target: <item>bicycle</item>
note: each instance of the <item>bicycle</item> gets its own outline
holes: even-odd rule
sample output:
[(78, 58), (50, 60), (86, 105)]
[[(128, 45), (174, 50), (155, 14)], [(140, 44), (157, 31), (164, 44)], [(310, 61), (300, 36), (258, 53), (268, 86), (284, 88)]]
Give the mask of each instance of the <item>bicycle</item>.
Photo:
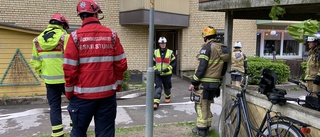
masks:
[[(246, 88), (247, 90), (249, 75), (239, 72), (243, 76), (243, 80), (241, 86), (241, 91), (235, 95), (236, 97), (226, 102), (222, 109), (219, 120), (218, 128), (220, 136), (225, 137), (237, 137), (239, 133), (240, 129), (240, 123), (244, 122), (247, 137), (300, 137), (304, 137), (303, 133), (298, 129), (295, 125), (301, 126), (306, 132), (309, 125), (304, 123), (285, 116), (281, 116), (278, 112), (275, 116), (271, 116), (271, 112), (272, 106), (276, 104), (283, 105), (287, 100), (294, 101), (301, 101), (296, 98), (288, 98), (284, 97), (287, 91), (280, 89), (276, 89), (275, 85), (277, 78), (274, 72), (269, 69), (263, 69), (260, 78), (259, 88), (259, 92), (266, 95), (271, 102), (270, 108), (266, 109), (265, 115), (259, 127), (254, 127), (249, 118), (248, 111), (246, 96)], [(253, 131), (255, 131), (256, 135), (252, 135)]]

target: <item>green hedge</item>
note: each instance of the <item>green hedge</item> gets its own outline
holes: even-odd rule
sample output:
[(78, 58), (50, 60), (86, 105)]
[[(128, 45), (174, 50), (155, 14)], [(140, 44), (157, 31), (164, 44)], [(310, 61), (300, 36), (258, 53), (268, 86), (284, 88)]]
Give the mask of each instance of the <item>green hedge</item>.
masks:
[[(255, 56), (256, 57), (247, 57), (248, 65), (248, 74), (252, 76), (257, 76), (261, 74), (261, 70), (265, 68), (269, 68), (271, 70), (275, 72), (278, 77), (277, 84), (287, 82), (287, 78), (288, 79), (290, 74), (290, 70), (289, 66), (284, 63), (284, 61), (280, 60), (274, 61), (274, 62), (269, 59), (267, 59)], [(254, 78), (256, 79), (249, 79), (249, 84), (252, 85), (256, 85), (258, 84), (260, 80), (259, 78)]]
[(128, 80), (130, 79), (130, 71), (128, 70), (126, 70), (123, 75), (124, 75), (122, 83), (121, 91), (124, 91), (129, 90)]
[(300, 65), (302, 68), (303, 72), (300, 77), (300, 81), (301, 79), (303, 81), (306, 74), (305, 73), (305, 72), (307, 68), (307, 63), (308, 62), (304, 61), (300, 63)]

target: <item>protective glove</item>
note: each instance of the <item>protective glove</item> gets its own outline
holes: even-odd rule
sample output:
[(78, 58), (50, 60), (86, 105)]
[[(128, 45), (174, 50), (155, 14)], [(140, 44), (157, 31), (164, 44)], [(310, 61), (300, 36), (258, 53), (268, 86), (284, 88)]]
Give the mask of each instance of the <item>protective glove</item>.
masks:
[(155, 74), (159, 75), (160, 73), (161, 75), (161, 71), (157, 70), (155, 70)]
[(165, 73), (168, 72), (170, 71), (168, 70), (170, 69), (166, 68), (161, 71)]
[(320, 76), (318, 74), (313, 82), (314, 84), (319, 85), (320, 83)]

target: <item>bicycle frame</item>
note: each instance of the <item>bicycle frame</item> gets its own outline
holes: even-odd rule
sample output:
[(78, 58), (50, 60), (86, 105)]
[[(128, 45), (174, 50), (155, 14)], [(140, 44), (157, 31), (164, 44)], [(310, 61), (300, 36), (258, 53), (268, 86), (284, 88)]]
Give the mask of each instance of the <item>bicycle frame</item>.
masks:
[[(249, 117), (248, 112), (247, 102), (245, 94), (246, 94), (246, 90), (244, 89), (242, 89), (241, 92), (236, 95), (239, 104), (240, 110), (242, 115), (240, 117), (240, 124), (241, 122), (241, 117), (244, 118), (244, 122), (247, 135), (247, 137), (253, 137), (252, 134), (251, 129), (255, 131), (257, 134), (254, 136), (257, 137), (259, 136), (268, 137), (262, 133), (263, 128), (266, 122), (267, 122), (267, 127), (269, 131), (270, 132), (271, 132), (270, 127), (271, 118), (270, 113), (271, 112), (270, 109), (267, 109), (267, 111), (259, 127), (260, 128), (257, 128), (253, 125), (252, 124)], [(268, 123), (267, 121), (268, 119)], [(237, 132), (239, 132), (238, 130)]]
[[(241, 118), (243, 118), (244, 123), (246, 132), (247, 133), (247, 137), (254, 137), (252, 136), (259, 137), (268, 137), (268, 135), (265, 135), (262, 133), (266, 123), (266, 130), (268, 130), (268, 133), (271, 133), (271, 125), (276, 119), (277, 123), (279, 120), (285, 120), (289, 122), (289, 123), (293, 123), (304, 126), (310, 126), (306, 124), (296, 120), (290, 118), (285, 116), (276, 115), (276, 116), (271, 117), (270, 113), (272, 112), (271, 110), (274, 104), (271, 104), (270, 108), (266, 110), (265, 116), (260, 124), (259, 128), (255, 127), (251, 122), (249, 116), (247, 102), (246, 96), (246, 92), (248, 80), (248, 76), (246, 74), (244, 78), (244, 80), (245, 84), (242, 85), (241, 92), (236, 94), (236, 98), (237, 97), (235, 101), (237, 103), (236, 107), (238, 107), (239, 113), (241, 114), (239, 118), (240, 125), (242, 120)], [(240, 129), (236, 129), (236, 135), (238, 135)], [(253, 129), (256, 133), (255, 135), (251, 134)], [(289, 100), (295, 100), (292, 98), (286, 98)], [(233, 109), (237, 109), (238, 108), (233, 108)]]

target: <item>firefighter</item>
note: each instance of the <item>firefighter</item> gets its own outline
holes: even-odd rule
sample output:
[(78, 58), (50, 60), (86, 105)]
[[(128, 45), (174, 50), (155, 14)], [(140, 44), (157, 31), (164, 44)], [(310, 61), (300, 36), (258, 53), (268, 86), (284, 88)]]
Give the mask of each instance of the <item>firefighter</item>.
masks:
[(155, 79), (155, 84), (154, 105), (154, 109), (156, 110), (159, 106), (161, 96), (162, 92), (162, 88), (163, 86), (164, 90), (165, 103), (169, 103), (171, 100), (171, 91), (172, 85), (171, 81), (172, 73), (173, 68), (176, 66), (176, 59), (172, 50), (171, 50), (166, 47), (167, 39), (164, 37), (160, 37), (158, 41), (160, 48), (155, 50), (154, 49), (154, 54), (153, 61), (154, 59)]
[(231, 58), (232, 58), (231, 71), (231, 80), (232, 80), (231, 84), (235, 86), (240, 88), (242, 77), (240, 73), (239, 72), (247, 74), (248, 67), (247, 62), (246, 55), (241, 51), (242, 46), (241, 42), (237, 41), (234, 45), (234, 50), (233, 50)]
[(51, 137), (63, 137), (64, 135), (63, 127), (62, 123), (61, 104), (61, 97), (65, 92), (64, 86), (65, 82), (63, 70), (62, 66), (63, 62), (63, 55), (64, 49), (68, 39), (69, 35), (66, 30), (69, 28), (68, 22), (64, 16), (60, 14), (54, 14), (50, 20), (49, 19), (49, 24), (45, 30), (41, 34), (34, 38), (33, 43), (32, 57), (31, 58), (30, 63), (35, 69), (35, 71), (44, 82), (46, 86), (47, 98), (50, 108), (50, 119), (52, 128), (52, 132)]
[(120, 91), (122, 85), (123, 75), (127, 68), (127, 60), (119, 38), (116, 31), (102, 25), (99, 20), (104, 17), (99, 18), (99, 16), (102, 11), (99, 5), (92, 0), (81, 0), (77, 5), (77, 13), (82, 21), (82, 27), (72, 32), (68, 41), (64, 56), (64, 62), (63, 66), (66, 82), (65, 86), (66, 90), (66, 96), (69, 101), (68, 110), (73, 123), (73, 126), (70, 137), (87, 137), (86, 133), (92, 119), (94, 118), (95, 128), (95, 137), (115, 137), (115, 122), (117, 107), (116, 96), (115, 92)]
[(197, 134), (201, 136), (206, 136), (209, 132), (211, 126), (212, 120), (212, 114), (210, 109), (211, 103), (215, 102), (212, 98), (220, 96), (220, 87), (222, 79), (227, 69), (227, 62), (230, 58), (230, 51), (226, 46), (219, 42), (220, 40), (217, 36), (216, 30), (211, 26), (207, 26), (209, 27), (204, 28), (202, 32), (202, 36), (204, 39), (204, 43), (197, 57), (199, 63), (194, 75), (191, 80), (191, 86), (190, 84), (189, 89), (192, 95), (192, 99), (195, 103), (195, 109), (197, 116), (196, 127), (192, 129), (192, 132)]
[(319, 39), (316, 37), (308, 37), (307, 39), (307, 43), (309, 47), (309, 56), (307, 62), (306, 76), (305, 76), (304, 80), (306, 81), (308, 89), (311, 91), (316, 92), (320, 90), (320, 85), (319, 87), (320, 81), (320, 71), (319, 73), (320, 67), (320, 52)]

